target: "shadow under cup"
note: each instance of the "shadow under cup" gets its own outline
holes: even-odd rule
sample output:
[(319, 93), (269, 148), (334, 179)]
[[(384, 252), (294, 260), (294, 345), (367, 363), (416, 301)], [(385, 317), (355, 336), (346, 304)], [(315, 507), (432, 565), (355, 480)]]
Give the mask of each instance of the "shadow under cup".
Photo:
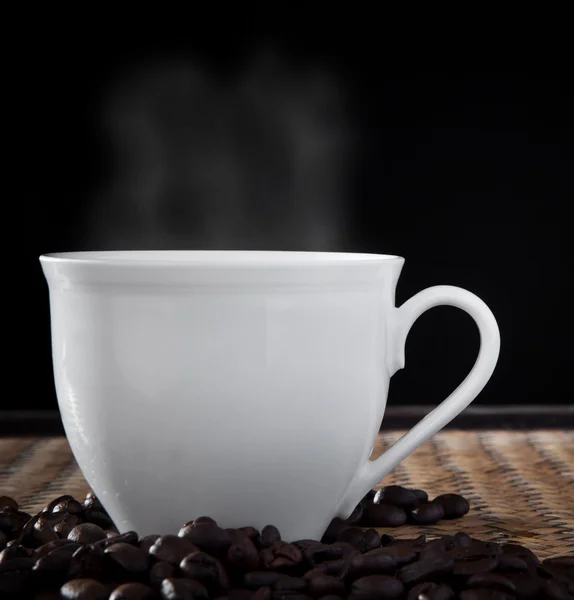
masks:
[[(68, 440), (84, 476), (120, 530), (136, 530), (140, 535), (174, 533), (187, 521), (208, 514), (225, 527), (276, 525), (286, 539), (319, 538), (334, 516), (347, 517), (360, 498), (386, 472), (473, 399), (489, 377), (490, 362), (456, 406), (442, 410), (442, 419), (419, 424), (398, 444), (375, 462), (367, 460), (384, 412), (390, 376), (400, 367), (402, 349), (411, 318), (406, 312), (404, 332), (394, 325), (400, 310), (394, 307), (395, 288), (404, 260), (394, 256), (328, 253), (255, 252), (105, 252), (52, 254), (40, 258), (50, 291), (53, 363), (58, 400)], [(448, 295), (443, 289), (425, 304), (417, 301), (413, 318)], [(457, 303), (479, 321), (482, 302), (463, 290), (458, 290), (481, 303), (479, 308)]]

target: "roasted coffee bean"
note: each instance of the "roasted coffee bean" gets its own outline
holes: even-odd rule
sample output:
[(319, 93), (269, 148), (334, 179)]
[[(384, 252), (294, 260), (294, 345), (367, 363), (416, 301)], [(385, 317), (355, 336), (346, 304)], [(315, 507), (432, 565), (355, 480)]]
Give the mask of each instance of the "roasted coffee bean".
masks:
[(257, 588), (267, 586), (274, 586), (277, 581), (283, 576), (280, 573), (272, 571), (253, 571), (245, 574), (243, 582), (246, 588)]
[[(343, 549), (339, 547), (335, 547), (317, 542), (312, 542), (302, 549), (303, 559), (306, 565), (310, 566), (310, 567), (327, 561), (339, 559), (343, 556)], [(295, 544), (299, 547), (300, 542)]]
[(146, 572), (149, 567), (149, 555), (137, 547), (124, 542), (120, 542), (110, 546), (105, 549), (105, 555), (113, 561), (117, 565), (126, 572), (134, 574)]
[(97, 546), (88, 544), (80, 547), (75, 551), (70, 561), (68, 571), (69, 577), (73, 579), (78, 578), (91, 578), (96, 579), (100, 578), (105, 571), (106, 563), (105, 557), (102, 548)]
[(353, 577), (359, 577), (372, 574), (389, 573), (395, 572), (397, 567), (397, 561), (393, 556), (381, 552), (376, 554), (366, 554), (355, 557), (350, 563), (349, 570)]
[(360, 552), (364, 552), (369, 549), (362, 529), (355, 527), (351, 527), (343, 530), (337, 537), (337, 542), (344, 542), (349, 544), (356, 548)]
[(470, 506), (468, 501), (460, 495), (456, 494), (444, 494), (435, 498), (433, 502), (441, 505), (444, 511), (444, 519), (453, 519), (462, 517), (469, 512)]
[(487, 557), (485, 558), (481, 558), (461, 560), (456, 560), (453, 572), (455, 575), (468, 576), (487, 573), (496, 569), (499, 560), (495, 557)]
[(566, 583), (560, 581), (552, 580), (547, 580), (544, 584), (543, 588), (544, 598), (548, 600), (572, 600), (574, 594), (571, 594)]
[(271, 525), (267, 525), (261, 530), (260, 543), (262, 548), (267, 548), (271, 546), (276, 542), (281, 542), (281, 535), (279, 531), (275, 526)]
[(413, 489), (411, 490), (417, 499), (420, 505), (421, 504), (428, 502), (428, 495), (425, 491), (418, 489)]
[(46, 555), (53, 550), (60, 547), (65, 546), (70, 546), (74, 548), (74, 551), (81, 546), (76, 543), (66, 539), (59, 539), (43, 545), (34, 550), (31, 556), (36, 560)]
[(307, 589), (307, 582), (304, 578), (294, 577), (287, 575), (282, 575), (276, 582), (273, 586), (275, 590), (282, 592), (301, 592)]
[(21, 558), (23, 557), (28, 558), (32, 556), (34, 551), (16, 543), (9, 542), (4, 550), (0, 551), (0, 565), (11, 560), (15, 558)]
[(512, 581), (500, 574), (493, 573), (476, 574), (470, 577), (467, 582), (468, 587), (472, 588), (491, 589), (511, 593), (516, 592), (516, 587)]
[(320, 565), (325, 571), (325, 574), (334, 576), (343, 578), (347, 574), (348, 570), (349, 561), (353, 559), (345, 559), (341, 558), (336, 560), (326, 561)]
[[(118, 543), (124, 543), (136, 546), (138, 543), (138, 536), (136, 532), (132, 531), (128, 531), (121, 534), (117, 534), (113, 532), (106, 532), (107, 538), (97, 543), (101, 543), (105, 548)], [(145, 549), (144, 552), (148, 552)]]
[(161, 595), (164, 600), (193, 600), (197, 598), (208, 598), (208, 593), (206, 588), (199, 582), (187, 579), (166, 578), (161, 585)]
[(226, 571), (221, 562), (214, 557), (204, 552), (196, 552), (185, 557), (181, 562), (179, 566), (180, 570), (189, 578), (199, 581), (205, 585), (214, 585), (219, 588), (224, 589), (229, 587), (229, 579)]
[[(562, 567), (570, 569), (574, 569), (574, 554), (572, 555), (568, 555), (545, 559), (542, 564), (544, 566), (549, 566), (547, 565)], [(574, 573), (574, 571), (571, 572)]]
[(37, 559), (35, 564), (33, 570), (40, 572), (46, 572), (67, 571), (68, 569), (73, 555), (80, 546), (74, 543), (61, 546), (54, 548), (46, 554)]
[(458, 532), (453, 536), (453, 540), (455, 547), (462, 548), (469, 547), (472, 543), (472, 539), (469, 535), (464, 532)]
[(272, 596), (272, 591), (270, 587), (260, 587), (255, 591), (251, 597), (251, 600), (271, 600)]
[(440, 584), (432, 582), (425, 582), (417, 585), (410, 590), (407, 596), (407, 600), (452, 600), (454, 597), (454, 592), (451, 587), (445, 584)]
[(326, 575), (321, 575), (308, 579), (307, 586), (308, 591), (311, 595), (315, 596), (334, 595), (345, 596), (345, 585), (343, 580), (337, 577)]
[(6, 546), (8, 540), (7, 539), (6, 535), (1, 531), (0, 532), (0, 551), (2, 551)]
[[(259, 568), (260, 564), (260, 557), (256, 547), (252, 541), (246, 536), (238, 543), (230, 546), (227, 552), (227, 560), (230, 565), (246, 570), (255, 570)], [(275, 568), (273, 565), (271, 568)]]
[(201, 516), (192, 521), (185, 524), (186, 525), (192, 525), (190, 524), (199, 525), (207, 525), (205, 524), (213, 525), (217, 526), (218, 525), (216, 521), (212, 518), (208, 516)]
[(517, 556), (523, 560), (528, 565), (529, 569), (536, 570), (539, 564), (540, 564), (538, 559), (534, 553), (529, 549), (523, 546), (516, 544), (504, 544), (501, 546), (502, 554)]
[(444, 517), (444, 510), (441, 504), (437, 503), (431, 503), (427, 502), (421, 504), (415, 509), (410, 514), (415, 523), (426, 525), (435, 523)]
[(105, 586), (101, 583), (93, 579), (75, 579), (65, 583), (60, 589), (60, 594), (63, 600), (108, 600), (108, 592)]
[(230, 533), (226, 530), (221, 528), (216, 525), (208, 523), (199, 523), (198, 525), (194, 524), (190, 526), (185, 526), (179, 531), (178, 536), (189, 540), (199, 548), (209, 553), (220, 554), (227, 551), (232, 542)]
[(113, 522), (107, 513), (102, 509), (85, 509), (84, 515), (86, 522), (91, 523), (97, 525), (103, 529), (108, 529), (114, 526)]
[(374, 504), (367, 507), (364, 512), (364, 517), (363, 521), (366, 526), (377, 527), (397, 527), (405, 524), (407, 520), (407, 514), (403, 508), (392, 504), (384, 503)]
[(196, 546), (187, 539), (173, 535), (165, 535), (159, 537), (149, 549), (149, 553), (157, 559), (164, 561), (176, 566), (182, 561), (185, 556), (199, 551), (198, 547)]
[(515, 596), (507, 594), (506, 593), (493, 590), (483, 589), (477, 589), (475, 590), (470, 590), (462, 591), (459, 596), (459, 600), (515, 600)]
[(173, 577), (175, 572), (175, 567), (172, 565), (164, 561), (157, 561), (151, 568), (149, 574), (149, 582), (154, 586), (159, 587), (164, 579)]
[(410, 540), (396, 540), (393, 544), (367, 553), (368, 554), (383, 553), (392, 556), (396, 561), (399, 567), (415, 560), (420, 554), (424, 548), (426, 543), (426, 539), (424, 535)]
[[(47, 515), (43, 515), (35, 522), (32, 535), (38, 544), (42, 545), (55, 540), (59, 539), (58, 534), (53, 530), (53, 525)], [(64, 514), (55, 516), (60, 522), (65, 516)]]
[(412, 510), (418, 506), (419, 500), (413, 491), (404, 487), (395, 485), (391, 485), (380, 489), (375, 496), (374, 501), (375, 504), (388, 504), (408, 510)]
[(363, 516), (365, 506), (361, 501), (355, 508), (351, 514), (346, 520), (347, 523), (351, 525), (357, 525), (361, 523)]
[(372, 550), (381, 547), (381, 538), (378, 532), (374, 529), (367, 529), (364, 533), (364, 538), (366, 546), (366, 551)]
[(342, 531), (350, 526), (347, 522), (339, 518), (334, 518), (331, 522), (328, 527), (321, 539), (321, 542), (328, 544), (335, 542), (338, 536)]
[(501, 554), (498, 558), (499, 563), (497, 569), (502, 572), (523, 571), (528, 570), (528, 565), (523, 559), (518, 556), (506, 554)]
[(449, 555), (456, 560), (468, 560), (496, 556), (502, 552), (499, 545), (487, 543), (471, 538), (469, 544), (465, 546), (455, 546), (447, 551)]
[(396, 541), (394, 537), (390, 535), (386, 534), (382, 534), (381, 537), (381, 546), (384, 547), (388, 546), (392, 544)]
[(417, 561), (413, 563), (406, 565), (399, 569), (397, 577), (407, 585), (411, 585), (423, 582), (429, 579), (433, 579), (436, 575), (443, 575), (452, 571), (454, 567), (454, 560), (445, 554), (434, 557)]
[(83, 523), (78, 525), (71, 530), (68, 536), (69, 540), (83, 544), (92, 544), (101, 540), (106, 539), (106, 535), (103, 529), (97, 525), (90, 523)]
[(14, 533), (20, 529), (21, 525), (17, 510), (10, 507), (6, 507), (0, 511), (0, 529), (6, 536), (11, 538)]
[(19, 506), (17, 502), (13, 498), (6, 496), (0, 496), (0, 510), (1, 510), (5, 508), (10, 508), (14, 510), (14, 511), (18, 511)]
[(80, 517), (75, 514), (67, 514), (62, 520), (55, 524), (53, 528), (55, 533), (61, 538), (67, 538), (72, 529), (82, 522)]
[(156, 596), (154, 590), (148, 586), (138, 582), (132, 582), (123, 584), (116, 588), (109, 597), (109, 600), (153, 600)]
[(91, 509), (104, 510), (102, 505), (97, 497), (92, 490), (87, 494), (83, 503), (84, 510)]
[(261, 551), (259, 555), (262, 566), (266, 569), (273, 570), (285, 567), (291, 567), (302, 563), (303, 559), (303, 555), (300, 549), (294, 544), (288, 544), (280, 542), (276, 542), (272, 546)]
[(50, 513), (65, 512), (71, 514), (79, 515), (83, 512), (84, 508), (82, 504), (70, 495), (65, 495), (59, 497), (55, 499), (47, 506), (46, 511)]
[(387, 575), (371, 575), (360, 578), (354, 581), (351, 587), (351, 594), (353, 598), (362, 599), (390, 599), (398, 599), (402, 597), (404, 590), (404, 584), (399, 580)]
[(149, 552), (149, 550), (155, 543), (160, 536), (158, 535), (150, 535), (140, 538), (138, 544), (140, 548), (146, 552)]
[(252, 596), (252, 591), (250, 590), (239, 588), (235, 588), (228, 590), (227, 595), (228, 600), (251, 600)]

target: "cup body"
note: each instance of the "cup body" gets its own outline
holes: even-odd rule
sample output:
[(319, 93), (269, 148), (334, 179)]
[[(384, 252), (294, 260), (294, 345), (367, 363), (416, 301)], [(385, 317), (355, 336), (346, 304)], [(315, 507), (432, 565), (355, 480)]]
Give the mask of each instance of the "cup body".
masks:
[(383, 416), (390, 377), (387, 358), (387, 333), (394, 306), (394, 289), (404, 260), (382, 255), (257, 252), (106, 252), (46, 255), (40, 258), (50, 291), (53, 364), (58, 401), (68, 440), (83, 474), (119, 528), (144, 534), (176, 532), (184, 522), (208, 514), (225, 527), (277, 525), (286, 539), (318, 538), (335, 515), (358, 469), (367, 460)]

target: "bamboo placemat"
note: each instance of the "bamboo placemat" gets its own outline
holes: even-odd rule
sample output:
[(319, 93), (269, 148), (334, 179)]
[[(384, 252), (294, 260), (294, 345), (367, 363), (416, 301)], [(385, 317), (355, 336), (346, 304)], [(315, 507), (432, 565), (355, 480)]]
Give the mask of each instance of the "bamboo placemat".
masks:
[[(528, 546), (541, 558), (574, 553), (574, 430), (498, 431), (464, 431), (450, 430), (440, 432), (413, 453), (379, 484), (396, 484), (424, 489), (432, 497), (442, 493), (455, 492), (462, 494), (471, 501), (471, 511), (463, 520), (443, 521), (433, 527), (405, 526), (387, 531), (396, 537), (412, 537), (419, 534), (440, 535), (463, 530), (480, 539), (513, 542)], [(38, 512), (53, 498), (64, 493), (82, 498), (89, 489), (77, 466), (65, 438), (19, 438), (0, 438), (0, 494), (15, 497), (27, 512)], [(373, 455), (378, 455), (400, 437), (402, 431), (380, 434)]]

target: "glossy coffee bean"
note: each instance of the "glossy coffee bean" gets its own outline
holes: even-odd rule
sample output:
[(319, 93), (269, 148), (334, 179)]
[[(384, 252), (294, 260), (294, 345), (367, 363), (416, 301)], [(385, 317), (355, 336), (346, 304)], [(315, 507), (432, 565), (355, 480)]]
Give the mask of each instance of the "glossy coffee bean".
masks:
[(109, 600), (153, 600), (156, 596), (154, 590), (148, 586), (138, 582), (123, 584), (116, 588), (109, 597)]
[(159, 537), (149, 549), (149, 554), (160, 560), (164, 561), (176, 566), (188, 555), (199, 551), (198, 547), (185, 538), (180, 537), (173, 535), (165, 535)]
[(444, 554), (435, 557), (417, 561), (413, 563), (404, 566), (399, 569), (397, 576), (404, 584), (411, 585), (430, 580), (437, 576), (445, 575), (453, 570), (455, 564), (453, 559)]
[(260, 587), (255, 591), (251, 597), (251, 600), (271, 600), (272, 596), (272, 591), (270, 587)]
[(151, 585), (155, 587), (159, 587), (164, 579), (171, 578), (175, 575), (175, 567), (172, 565), (164, 561), (159, 561), (153, 564), (149, 572), (148, 579)]
[[(121, 534), (117, 534), (113, 532), (106, 532), (107, 538), (99, 542), (106, 548), (112, 545), (119, 543), (124, 543), (132, 545), (138, 545), (138, 536), (136, 532), (132, 531), (128, 531)], [(148, 552), (145, 549), (144, 552)]]
[(149, 552), (150, 549), (155, 543), (160, 536), (158, 535), (150, 535), (140, 538), (138, 544), (140, 548), (146, 552)]
[(271, 546), (275, 543), (281, 541), (281, 535), (279, 531), (275, 526), (271, 525), (266, 525), (261, 532), (260, 541), (262, 548), (267, 548)]
[(396, 541), (394, 537), (388, 534), (382, 534), (381, 537), (381, 546), (384, 547), (388, 546), (392, 544)]
[(69, 540), (65, 539), (59, 539), (43, 545), (37, 548), (33, 551), (31, 556), (36, 560), (47, 554), (56, 548), (66, 545), (72, 545), (76, 550), (80, 545)]
[(365, 509), (363, 521), (366, 526), (373, 527), (397, 527), (405, 524), (407, 520), (407, 514), (403, 508), (392, 504), (385, 503), (383, 503), (370, 505)]
[(82, 522), (80, 516), (73, 514), (67, 514), (62, 520), (55, 524), (53, 528), (58, 537), (63, 539), (67, 538), (72, 529), (78, 525)]
[(363, 514), (365, 506), (361, 501), (355, 508), (351, 514), (345, 521), (350, 525), (356, 525), (360, 524), (363, 518)]
[(391, 600), (400, 599), (404, 591), (404, 586), (401, 581), (388, 575), (372, 575), (360, 578), (354, 581), (351, 587), (351, 594), (353, 598), (368, 600), (372, 599)]
[(433, 502), (441, 505), (444, 511), (444, 519), (453, 519), (462, 517), (469, 512), (470, 506), (468, 501), (460, 495), (456, 494), (444, 494), (435, 498)]
[(477, 574), (470, 577), (467, 582), (467, 586), (471, 588), (491, 589), (511, 593), (516, 593), (516, 586), (510, 579), (500, 574), (488, 572), (489, 573)]
[(338, 536), (342, 531), (350, 526), (347, 522), (339, 518), (334, 518), (331, 522), (328, 527), (321, 539), (321, 542), (328, 544), (335, 542)]
[(320, 575), (308, 579), (307, 584), (308, 593), (314, 596), (337, 595), (343, 597), (345, 596), (345, 583), (341, 578), (328, 575)]
[(89, 578), (98, 579), (106, 572), (106, 561), (102, 547), (87, 544), (78, 548), (73, 555), (70, 561), (68, 571), (68, 575), (71, 579), (80, 578)]
[(459, 576), (469, 576), (487, 573), (494, 570), (498, 565), (498, 559), (495, 557), (485, 557), (487, 558), (482, 558), (462, 560), (455, 561), (453, 573)]
[(114, 526), (113, 522), (107, 513), (102, 509), (87, 509), (84, 511), (84, 515), (86, 522), (92, 523), (100, 527), (105, 530), (113, 527)]
[(10, 508), (14, 510), (14, 511), (18, 511), (19, 506), (17, 502), (13, 498), (6, 496), (0, 496), (0, 510), (1, 510), (5, 508)]
[(246, 536), (237, 543), (232, 544), (227, 551), (227, 557), (226, 557), (228, 564), (246, 570), (257, 570), (260, 565), (260, 558), (259, 553), (254, 543)]
[(2, 551), (6, 546), (8, 540), (5, 534), (1, 531), (0, 532), (0, 551)]
[(101, 540), (106, 539), (106, 534), (102, 528), (97, 525), (90, 523), (83, 523), (78, 525), (71, 530), (68, 536), (69, 540), (83, 544), (92, 544)]
[(381, 504), (381, 503), (393, 505), (407, 510), (411, 510), (417, 507), (419, 503), (419, 500), (413, 491), (401, 486), (394, 485), (381, 488), (377, 493), (374, 499), (374, 504)]
[(502, 572), (512, 572), (516, 571), (519, 572), (528, 570), (528, 566), (526, 562), (519, 557), (514, 555), (503, 554), (497, 558), (499, 562), (497, 569)]
[(105, 555), (110, 559), (118, 566), (126, 572), (135, 574), (144, 572), (148, 570), (150, 562), (149, 555), (137, 547), (123, 542), (111, 545), (105, 549)]
[(428, 495), (425, 491), (418, 489), (413, 489), (411, 490), (417, 499), (417, 500), (420, 504), (428, 502)]
[(376, 530), (371, 528), (364, 531), (364, 538), (366, 546), (365, 551), (373, 550), (381, 547), (381, 538), (379, 534)]
[(108, 600), (108, 592), (105, 586), (101, 583), (92, 579), (77, 579), (66, 582), (60, 589), (60, 594), (63, 600)]
[(502, 554), (507, 555), (517, 556), (523, 560), (527, 564), (529, 568), (535, 570), (540, 563), (538, 559), (534, 553), (529, 549), (521, 545), (515, 544), (504, 544), (501, 546)]
[(553, 580), (548, 580), (544, 582), (543, 589), (544, 598), (547, 600), (571, 600), (574, 596), (574, 594), (571, 594), (569, 590), (569, 586), (564, 582)]
[(351, 545), (356, 548), (360, 552), (364, 552), (369, 549), (367, 544), (363, 530), (357, 527), (350, 527), (343, 530), (337, 537), (337, 542), (345, 542)]
[(226, 571), (221, 562), (214, 557), (204, 552), (196, 552), (185, 557), (181, 562), (179, 566), (180, 571), (189, 578), (200, 582), (207, 586), (215, 586), (221, 589), (225, 589), (229, 587), (229, 579)]
[(228, 531), (210, 523), (203, 523), (195, 524), (189, 526), (185, 526), (179, 531), (178, 536), (189, 540), (200, 549), (208, 553), (219, 554), (226, 552), (231, 545), (232, 542), (230, 533)]
[(198, 582), (192, 580), (186, 579), (167, 578), (162, 582), (160, 591), (161, 593), (161, 597), (165, 600), (191, 600), (208, 598), (207, 588)]
[(426, 583), (422, 583), (417, 585), (410, 590), (407, 596), (407, 600), (432, 600), (451, 600), (455, 597), (453, 589), (445, 584), (440, 584), (432, 582), (428, 582)]
[(295, 544), (302, 550), (303, 558), (303, 562), (310, 567), (320, 564), (326, 561), (337, 560), (343, 556), (343, 549), (339, 547), (335, 547), (318, 542), (307, 543), (303, 548), (300, 547), (301, 541)]
[(82, 513), (84, 509), (82, 504), (70, 495), (64, 495), (52, 500), (45, 510), (50, 513), (64, 512), (78, 515)]
[(440, 503), (431, 503), (427, 502), (421, 504), (415, 509), (410, 514), (414, 522), (422, 525), (433, 524), (437, 522), (444, 517), (444, 509)]
[(373, 574), (379, 574), (394, 573), (397, 567), (397, 563), (396, 559), (388, 554), (377, 552), (379, 553), (368, 554), (364, 554), (356, 557), (350, 562), (349, 571), (353, 577), (358, 577)]
[(36, 560), (33, 570), (40, 572), (48, 572), (67, 571), (71, 562), (72, 556), (80, 546), (74, 543), (69, 543), (71, 544), (56, 547)]

